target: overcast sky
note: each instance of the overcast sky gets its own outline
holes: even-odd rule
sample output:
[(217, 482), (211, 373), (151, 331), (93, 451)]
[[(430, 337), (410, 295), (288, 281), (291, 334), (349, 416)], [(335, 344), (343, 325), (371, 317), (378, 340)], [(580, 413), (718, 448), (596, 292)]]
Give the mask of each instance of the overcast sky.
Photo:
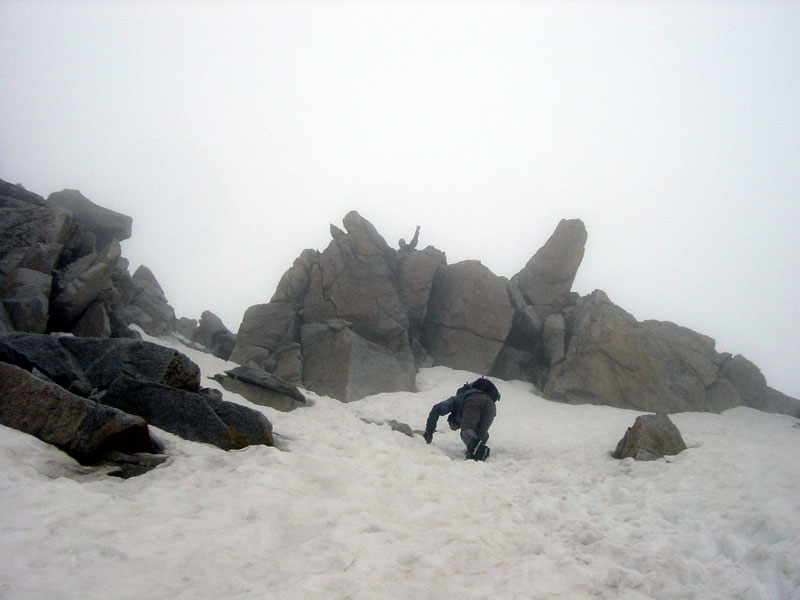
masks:
[(0, 0), (0, 177), (44, 196), (65, 188), (78, 189), (94, 202), (134, 217), (134, 237), (122, 244), (133, 271), (142, 262), (153, 270), (179, 316), (198, 317), (205, 308), (216, 313), (235, 331), (247, 306), (268, 301), (280, 277), (304, 248), (326, 248), (330, 225), (355, 208), (394, 245), (421, 225), (420, 247), (431, 244), (446, 252), (449, 263), (477, 258), (497, 274), (510, 277), (520, 270), (563, 218), (582, 218), (589, 232), (586, 255), (573, 289), (585, 295), (598, 287), (638, 319), (670, 320), (716, 338), (718, 350), (743, 354), (759, 366), (772, 386), (800, 398), (800, 234), (800, 2), (533, 2), (527, 3), (407, 2), (48, 2)]

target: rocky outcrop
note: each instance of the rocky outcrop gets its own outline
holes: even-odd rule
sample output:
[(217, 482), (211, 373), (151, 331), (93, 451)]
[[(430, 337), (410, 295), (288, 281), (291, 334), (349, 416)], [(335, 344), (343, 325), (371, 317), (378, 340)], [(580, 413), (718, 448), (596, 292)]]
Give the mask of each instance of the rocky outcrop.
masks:
[(71, 332), (81, 336), (104, 337), (131, 337), (135, 335), (128, 326), (136, 323), (152, 336), (174, 332), (175, 316), (154, 276), (145, 268), (140, 268), (133, 277), (127, 272), (128, 264), (122, 256), (119, 242), (131, 236), (132, 218), (96, 205), (75, 190), (66, 190), (52, 194), (47, 201), (21, 187), (0, 181), (0, 304), (3, 308), (4, 329), (41, 333), (56, 331)]
[(147, 424), (143, 419), (78, 396), (45, 379), (36, 376), (19, 367), (0, 361), (0, 423), (32, 435), (61, 449), (83, 464), (93, 464), (103, 460), (111, 452), (134, 453), (140, 452), (149, 453), (158, 452), (158, 446), (151, 438)]
[[(89, 306), (111, 287), (111, 276), (121, 255), (119, 243), (113, 240), (99, 252), (93, 252), (70, 264), (58, 274), (50, 308), (49, 331), (70, 331)], [(106, 300), (110, 294), (101, 299)]]
[(312, 267), (310, 275), (310, 287), (304, 303), (304, 323), (322, 323), (329, 319), (343, 319), (351, 323), (353, 331), (361, 337), (384, 347), (393, 352), (410, 352), (408, 336), (408, 317), (397, 287), (398, 260), (395, 252), (387, 244), (370, 223), (353, 210), (342, 220), (348, 234), (333, 240), (319, 258), (319, 264)]
[(486, 375), (498, 356), (510, 331), (514, 312), (509, 299), (505, 281), (496, 276), (478, 261), (465, 261), (437, 269), (423, 330), (422, 341), (435, 363), (457, 369), (462, 369)]
[[(409, 327), (410, 319), (406, 301), (414, 305), (414, 314), (419, 315), (425, 309), (419, 304), (426, 293), (425, 270), (431, 280), (436, 266), (427, 266), (429, 256), (438, 256), (434, 248), (418, 263), (409, 255), (403, 263), (370, 223), (352, 210), (343, 220), (344, 231), (336, 227), (331, 228), (332, 241), (324, 251), (305, 250), (282, 278), (270, 302), (250, 307), (245, 313), (230, 360), (246, 366), (274, 373), (292, 383), (348, 401), (378, 391), (413, 389), (415, 369)], [(400, 293), (402, 277), (406, 277), (416, 288), (405, 299)], [(368, 363), (392, 371), (370, 376), (363, 371)], [(337, 363), (336, 374), (325, 366), (329, 358)], [(326, 355), (333, 347), (339, 353), (335, 358)], [(381, 390), (382, 383), (390, 387)]]
[(637, 417), (633, 426), (628, 429), (612, 454), (615, 459), (633, 458), (638, 461), (656, 460), (663, 457), (676, 455), (686, 449), (687, 447), (678, 429), (666, 414), (651, 414)]
[(719, 410), (708, 393), (726, 357), (717, 353), (712, 339), (668, 322), (648, 321), (639, 323), (629, 314), (612, 303), (602, 291), (597, 290), (582, 301), (578, 309), (570, 342), (563, 360), (554, 366), (544, 390), (545, 397), (573, 403), (598, 403), (647, 411), (669, 412)]
[[(227, 450), (254, 444), (272, 445), (272, 425), (260, 412), (222, 400), (221, 395), (200, 389), (200, 369), (184, 355), (170, 348), (137, 340), (82, 338), (73, 336), (14, 333), (0, 336), (0, 411), (4, 416), (3, 424), (26, 431), (60, 447), (82, 461), (102, 459), (100, 451), (135, 455), (157, 451), (156, 444), (147, 445), (141, 429), (148, 432), (146, 422), (191, 440), (210, 443)], [(138, 473), (159, 463), (160, 459), (131, 456), (113, 459), (120, 467), (123, 476)]]
[(769, 388), (757, 367), (743, 357), (717, 352), (713, 339), (669, 322), (653, 321), (638, 322), (629, 314), (612, 303), (602, 291), (597, 290), (579, 302), (571, 332), (563, 360), (554, 364), (544, 390), (545, 397), (572, 403), (594, 403), (655, 412), (707, 411), (718, 412), (740, 405), (790, 414), (800, 414), (800, 402)]
[(565, 220), (561, 221), (549, 239), (528, 262), (524, 268), (511, 279), (518, 286), (526, 299), (534, 308), (542, 320), (550, 314), (555, 313), (569, 304), (571, 287), (584, 255), (587, 233), (583, 222), (577, 219)]

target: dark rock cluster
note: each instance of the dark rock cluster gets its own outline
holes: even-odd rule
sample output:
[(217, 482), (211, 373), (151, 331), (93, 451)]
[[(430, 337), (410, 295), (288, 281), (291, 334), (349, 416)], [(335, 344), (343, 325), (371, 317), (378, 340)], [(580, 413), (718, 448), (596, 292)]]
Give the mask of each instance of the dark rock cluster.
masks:
[(121, 256), (120, 242), (131, 236), (132, 218), (96, 205), (73, 189), (50, 194), (47, 200), (18, 186), (0, 180), (0, 331), (23, 331), (35, 333), (66, 332), (88, 337), (137, 337), (128, 327), (135, 323), (150, 335), (163, 335), (175, 330), (175, 314), (153, 274), (143, 265), (132, 275), (128, 272), (128, 261)]
[(137, 340), (89, 338), (17, 332), (0, 336), (0, 423), (31, 434), (62, 449), (83, 464), (94, 464), (110, 460), (124, 465), (123, 472), (132, 472), (134, 464), (158, 464), (146, 456), (160, 452), (161, 444), (149, 433), (149, 424), (189, 440), (212, 444), (224, 450), (237, 449), (253, 444), (273, 445), (271, 424), (262, 413), (221, 399), (213, 390), (200, 389), (200, 369), (183, 354), (163, 346)]
[[(132, 218), (96, 205), (72, 189), (52, 194), (47, 200), (20, 187), (0, 180), (0, 423), (24, 431), (58, 447), (86, 465), (112, 461), (122, 476), (136, 475), (162, 462), (161, 445), (151, 434), (148, 424), (191, 440), (213, 444), (226, 450), (253, 444), (272, 445), (271, 423), (259, 412), (222, 400), (219, 392), (200, 389), (200, 370), (187, 357), (173, 350), (143, 342), (130, 326), (136, 324), (150, 335), (161, 336), (176, 333), (176, 317), (152, 271), (142, 265), (130, 276), (127, 262), (121, 255), (120, 242), (131, 236)], [(192, 335), (200, 344), (219, 355), (229, 355), (235, 339), (218, 318), (207, 311)]]

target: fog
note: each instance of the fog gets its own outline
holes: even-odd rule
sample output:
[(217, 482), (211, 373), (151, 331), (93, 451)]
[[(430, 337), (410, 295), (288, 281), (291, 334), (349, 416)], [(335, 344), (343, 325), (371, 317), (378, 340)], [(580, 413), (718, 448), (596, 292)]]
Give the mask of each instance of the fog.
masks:
[(800, 398), (796, 340), (800, 327), (800, 239), (800, 4), (795, 2), (509, 3), (23, 2), (0, 1), (0, 177), (44, 196), (65, 188), (77, 189), (96, 203), (134, 217), (134, 234), (122, 247), (133, 269), (144, 263), (154, 271), (178, 315), (196, 318), (208, 308), (235, 331), (247, 306), (269, 300), (280, 277), (304, 248), (324, 249), (330, 241), (329, 226), (355, 208), (394, 246), (421, 225), (420, 248), (431, 244), (447, 253), (448, 263), (477, 258), (498, 275), (513, 276), (546, 240), (561, 218), (582, 218), (589, 233), (586, 254), (573, 289), (585, 295), (598, 287), (638, 319), (670, 320), (715, 338), (718, 350), (743, 354), (761, 368), (771, 386)]

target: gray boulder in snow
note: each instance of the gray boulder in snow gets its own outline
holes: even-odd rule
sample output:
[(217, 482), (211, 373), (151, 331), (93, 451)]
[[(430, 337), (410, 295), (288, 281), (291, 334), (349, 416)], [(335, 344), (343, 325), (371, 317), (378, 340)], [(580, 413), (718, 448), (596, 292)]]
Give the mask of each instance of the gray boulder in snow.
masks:
[(340, 320), (330, 320), (324, 323), (316, 323), (303, 326), (301, 331), (304, 387), (323, 395), (327, 395), (342, 401), (354, 401), (380, 392), (413, 391), (416, 371), (412, 354), (392, 352), (380, 345), (365, 339), (354, 332), (346, 321)]
[(213, 355), (226, 361), (230, 356), (234, 347), (236, 339), (233, 333), (227, 328), (219, 317), (210, 311), (204, 311), (201, 316), (198, 326), (194, 332), (193, 340), (200, 343), (211, 351)]
[(234, 369), (226, 371), (224, 375), (217, 375), (213, 378), (220, 382), (225, 389), (241, 395), (255, 404), (266, 406), (282, 411), (287, 412), (299, 407), (308, 405), (304, 395), (293, 385), (274, 375), (262, 370), (241, 366)]
[(504, 280), (495, 275), (478, 261), (463, 261), (452, 265), (440, 266), (436, 273), (424, 326), (422, 341), (436, 364), (483, 374), (487, 374), (498, 356), (511, 328), (513, 311)]
[(633, 458), (638, 461), (656, 460), (665, 456), (670, 456), (678, 454), (687, 448), (678, 429), (666, 414), (652, 414), (638, 416), (633, 426), (628, 428), (625, 434), (618, 444), (612, 455), (616, 459)]
[(264, 415), (248, 408), (202, 395), (154, 383), (135, 380), (125, 376), (117, 378), (98, 400), (104, 404), (141, 417), (151, 424), (188, 440), (212, 444), (224, 450), (238, 449), (253, 444), (272, 445), (271, 425)]
[(562, 219), (549, 239), (535, 254), (521, 271), (511, 279), (518, 287), (543, 320), (547, 315), (557, 312), (569, 303), (571, 287), (584, 255), (587, 233), (583, 222), (578, 219), (567, 220)]
[(42, 379), (19, 367), (0, 361), (0, 423), (32, 435), (61, 449), (83, 464), (93, 464), (102, 460), (110, 452), (135, 453), (139, 452), (150, 453), (159, 451), (157, 445), (150, 436), (148, 427), (143, 419), (78, 396), (49, 381)]

